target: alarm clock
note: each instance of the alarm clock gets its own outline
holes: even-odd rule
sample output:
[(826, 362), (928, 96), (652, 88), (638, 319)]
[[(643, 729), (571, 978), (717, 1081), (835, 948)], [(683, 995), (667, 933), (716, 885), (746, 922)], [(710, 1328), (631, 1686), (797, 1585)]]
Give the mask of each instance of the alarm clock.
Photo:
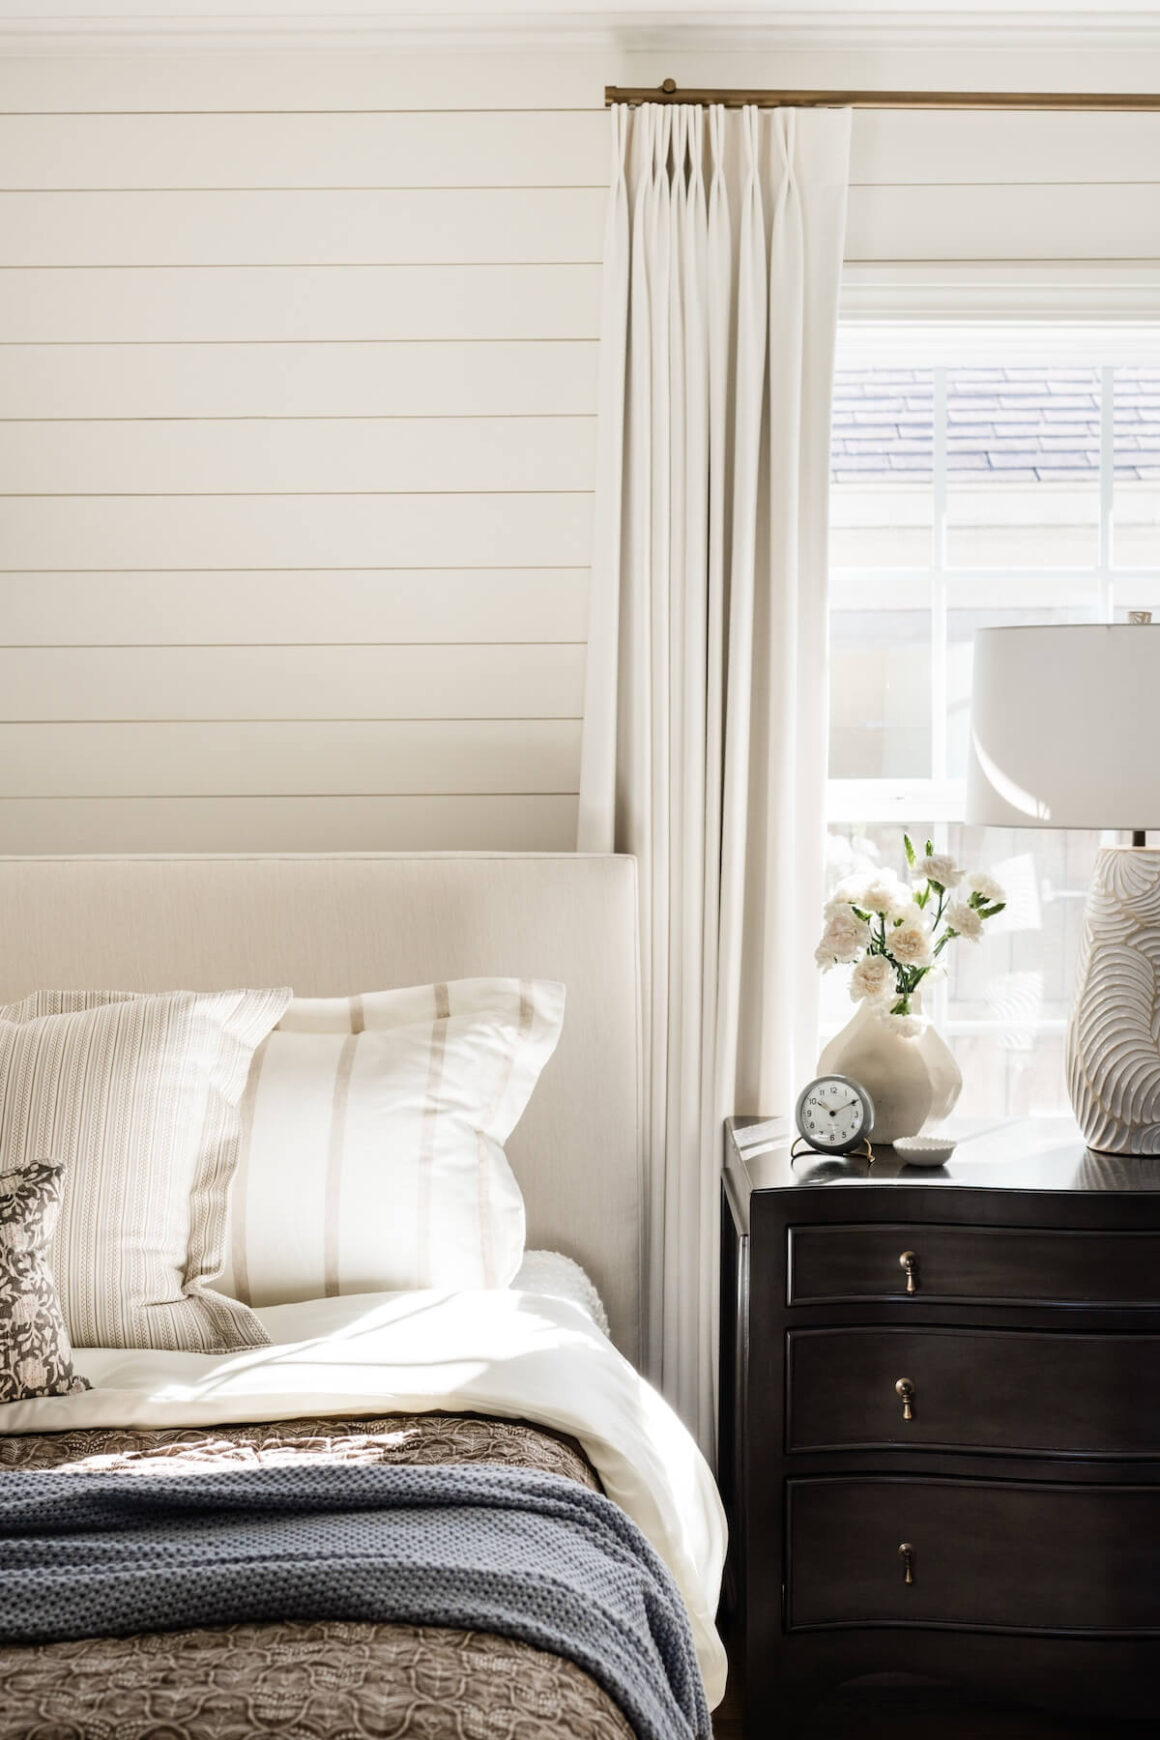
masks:
[(874, 1123), (874, 1107), (870, 1096), (860, 1084), (848, 1077), (837, 1074), (825, 1074), (808, 1083), (802, 1092), (797, 1103), (795, 1118), (799, 1134), (790, 1152), (795, 1156), (800, 1142), (813, 1151), (828, 1155), (845, 1154), (860, 1149), (867, 1159), (874, 1159), (869, 1139)]

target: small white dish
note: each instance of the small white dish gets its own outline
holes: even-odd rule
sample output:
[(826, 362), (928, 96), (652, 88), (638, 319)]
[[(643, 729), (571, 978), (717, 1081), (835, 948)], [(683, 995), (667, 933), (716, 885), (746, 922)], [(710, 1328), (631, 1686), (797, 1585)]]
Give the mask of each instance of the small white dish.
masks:
[(941, 1166), (950, 1158), (956, 1147), (955, 1141), (944, 1137), (912, 1136), (897, 1139), (893, 1145), (895, 1153), (909, 1165), (931, 1167)]

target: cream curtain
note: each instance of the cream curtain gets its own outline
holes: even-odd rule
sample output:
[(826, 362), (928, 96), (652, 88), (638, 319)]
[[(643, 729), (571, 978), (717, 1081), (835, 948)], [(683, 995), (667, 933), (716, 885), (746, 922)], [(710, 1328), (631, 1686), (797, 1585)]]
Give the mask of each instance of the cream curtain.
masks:
[(644, 1137), (649, 1179), (648, 1370), (710, 1449), (714, 1435), (717, 1217), (723, 1117), (735, 1112), (784, 1112), (815, 1060), (814, 933), (821, 901), (826, 727), (827, 508), (830, 401), (847, 189), (850, 112), (644, 106), (612, 109), (613, 162), (606, 234), (595, 537), (578, 846), (635, 853), (640, 868), (645, 1057)]

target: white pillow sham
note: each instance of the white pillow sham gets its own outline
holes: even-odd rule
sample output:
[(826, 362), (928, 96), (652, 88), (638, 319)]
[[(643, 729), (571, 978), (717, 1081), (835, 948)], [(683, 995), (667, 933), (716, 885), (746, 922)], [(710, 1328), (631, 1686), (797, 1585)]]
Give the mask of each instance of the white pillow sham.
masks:
[(267, 1342), (254, 1313), (204, 1286), (222, 1265), (228, 1186), (237, 1155), (240, 1101), (254, 1052), (291, 1000), (289, 989), (144, 994), (109, 991), (42, 991), (0, 1010), (0, 1173), (14, 1172), (48, 1157), (65, 1163), (60, 1213), (49, 1249), (49, 1260), (73, 1347), (143, 1348), (174, 1351), (220, 1352)]
[(344, 1294), (433, 1287), (507, 1287), (523, 1257), (525, 1228), (522, 1196), (503, 1149), (560, 1037), (565, 987), (550, 981), (471, 979), (345, 998), (295, 999), (255, 1056), (242, 1107), (243, 1135), (231, 1196), (227, 1263), (217, 1288), (252, 1305), (266, 1306)]

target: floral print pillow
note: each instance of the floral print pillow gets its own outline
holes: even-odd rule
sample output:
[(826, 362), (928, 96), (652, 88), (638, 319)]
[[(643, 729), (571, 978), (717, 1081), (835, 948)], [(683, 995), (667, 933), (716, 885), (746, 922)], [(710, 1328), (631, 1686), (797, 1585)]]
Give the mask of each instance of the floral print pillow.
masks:
[(60, 1162), (44, 1160), (0, 1174), (0, 1404), (40, 1396), (73, 1394), (91, 1388), (86, 1380), (73, 1374), (71, 1349), (46, 1251), (59, 1213), (64, 1167)]

